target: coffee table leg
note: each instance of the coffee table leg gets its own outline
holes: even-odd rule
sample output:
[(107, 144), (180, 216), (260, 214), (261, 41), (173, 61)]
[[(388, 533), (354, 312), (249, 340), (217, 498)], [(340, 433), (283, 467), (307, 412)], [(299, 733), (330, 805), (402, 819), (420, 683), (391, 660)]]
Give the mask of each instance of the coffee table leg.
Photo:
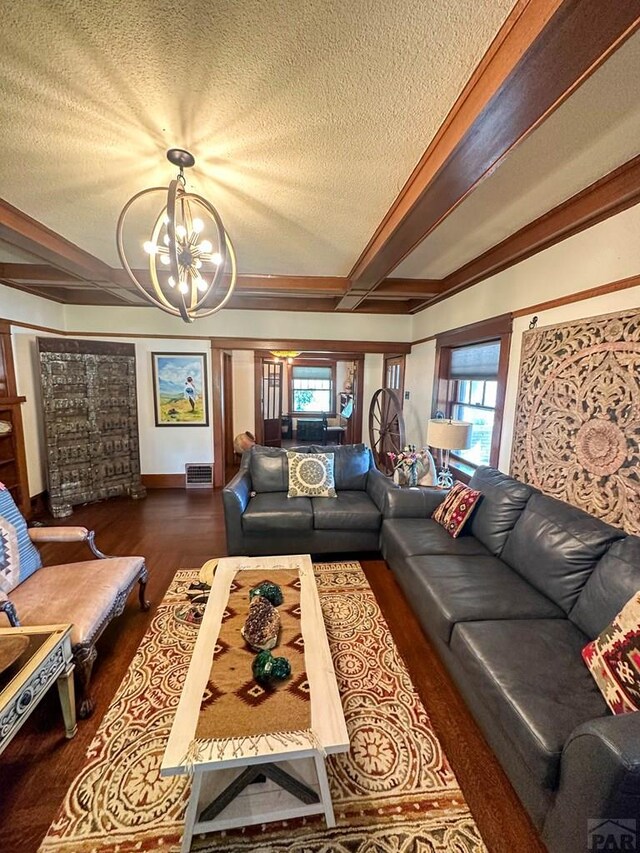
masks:
[(320, 798), (323, 805), (326, 823), (328, 828), (335, 827), (336, 823), (334, 813), (324, 757), (320, 753), (316, 753), (314, 758), (316, 769), (320, 790)]
[(74, 666), (70, 665), (57, 679), (57, 685), (62, 711), (65, 728), (66, 737), (70, 739), (76, 734), (77, 730), (75, 703), (75, 696), (73, 676)]
[(185, 817), (185, 826), (182, 840), (181, 853), (189, 853), (191, 846), (194, 826), (198, 816), (197, 811), (199, 797), (202, 780), (202, 773), (196, 768), (193, 775), (192, 782), (191, 791)]

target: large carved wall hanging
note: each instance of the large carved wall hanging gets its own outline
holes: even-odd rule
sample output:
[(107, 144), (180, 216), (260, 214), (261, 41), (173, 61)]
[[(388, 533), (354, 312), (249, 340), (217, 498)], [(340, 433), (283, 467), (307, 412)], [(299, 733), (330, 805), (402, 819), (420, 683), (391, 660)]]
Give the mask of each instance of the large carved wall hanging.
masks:
[(546, 493), (575, 505), (630, 533), (640, 533), (640, 311), (634, 310), (524, 332), (510, 473)]
[(135, 348), (132, 344), (52, 338), (38, 338), (41, 372), (42, 395), (47, 457), (49, 501), (53, 517), (60, 518), (70, 515), (74, 505), (119, 495), (141, 498), (146, 494), (140, 477), (135, 358)]

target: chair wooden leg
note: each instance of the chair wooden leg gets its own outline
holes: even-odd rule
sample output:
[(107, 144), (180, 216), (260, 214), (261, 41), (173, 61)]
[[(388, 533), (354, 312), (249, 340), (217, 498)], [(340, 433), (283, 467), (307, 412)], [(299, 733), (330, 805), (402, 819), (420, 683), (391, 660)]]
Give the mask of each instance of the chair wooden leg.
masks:
[(148, 577), (148, 572), (145, 566), (140, 577), (139, 582), (139, 599), (140, 607), (142, 611), (148, 611), (150, 608), (150, 602), (145, 598), (145, 594)]
[(89, 717), (92, 713), (96, 704), (90, 695), (89, 688), (93, 666), (97, 656), (97, 652), (94, 645), (79, 648), (74, 653), (74, 658), (80, 691), (80, 703), (78, 715), (81, 719)]
[(147, 581), (141, 578), (139, 582), (139, 599), (140, 607), (142, 611), (148, 611), (150, 608), (150, 603), (145, 597), (145, 593)]

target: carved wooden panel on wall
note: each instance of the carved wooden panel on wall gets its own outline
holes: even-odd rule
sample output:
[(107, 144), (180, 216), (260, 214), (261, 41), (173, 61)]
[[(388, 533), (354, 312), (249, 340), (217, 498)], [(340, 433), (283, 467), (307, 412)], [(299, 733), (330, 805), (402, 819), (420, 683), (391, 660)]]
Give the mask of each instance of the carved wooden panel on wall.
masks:
[(575, 505), (630, 533), (640, 533), (640, 311), (635, 310), (592, 318), (524, 332), (510, 473), (520, 479), (531, 483), (546, 493)]
[(40, 360), (47, 457), (49, 498), (52, 514), (59, 518), (71, 514), (73, 505), (124, 494), (137, 498), (146, 496), (140, 478), (135, 359), (135, 347), (130, 344), (51, 338), (38, 338)]

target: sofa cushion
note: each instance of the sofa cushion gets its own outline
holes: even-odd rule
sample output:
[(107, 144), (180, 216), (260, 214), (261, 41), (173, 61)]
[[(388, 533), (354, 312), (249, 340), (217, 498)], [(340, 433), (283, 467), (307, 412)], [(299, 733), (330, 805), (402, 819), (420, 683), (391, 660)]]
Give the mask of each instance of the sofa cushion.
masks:
[(613, 544), (596, 566), (569, 615), (570, 619), (591, 639), (597, 637), (613, 620), (633, 594), (640, 589), (640, 536), (627, 536)]
[(555, 499), (538, 493), (532, 495), (509, 537), (502, 553), (502, 558), (534, 586), (558, 604), (567, 613), (572, 609), (598, 561), (613, 542), (623, 537), (624, 533), (577, 508)]
[(600, 635), (583, 649), (582, 655), (596, 683), (613, 714), (622, 714), (640, 710), (640, 592), (636, 592), (617, 615), (610, 625), (606, 627)]
[(381, 513), (365, 491), (339, 491), (335, 499), (329, 500), (322, 498), (312, 498), (314, 529), (320, 529), (335, 530), (339, 529), (348, 530), (378, 530), (381, 522)]
[(334, 455), (334, 470), (336, 490), (364, 491), (366, 489), (368, 472), (371, 466), (371, 455), (368, 447), (363, 444), (338, 446), (333, 449)]
[(0, 482), (0, 591), (8, 594), (38, 570), (43, 565), (39, 553), (30, 540), (26, 522), (14, 501), (10, 491)]
[(403, 574), (403, 587), (410, 589), (414, 608), (419, 611), (431, 634), (448, 644), (454, 627), (459, 622), (486, 620), (565, 618), (560, 608), (532, 587), (511, 569), (492, 555), (480, 556), (422, 555), (408, 558), (405, 567), (396, 571)]
[(452, 538), (458, 538), (482, 494), (478, 491), (470, 488), (461, 483), (456, 483), (440, 505), (435, 510), (432, 517), (434, 521), (442, 526)]
[(336, 492), (334, 478), (334, 454), (328, 453), (300, 454), (294, 451), (287, 451), (288, 471), (288, 498), (309, 497), (336, 498)]
[(482, 492), (482, 498), (479, 502), (469, 522), (470, 532), (496, 556), (500, 556), (510, 532), (513, 528), (532, 494), (536, 491), (533, 487), (520, 482), (509, 476), (491, 467), (484, 466), (477, 468), (468, 485)]
[(251, 476), (252, 488), (256, 493), (281, 492), (286, 492), (288, 488), (288, 469), (286, 452), (280, 448), (273, 448), (261, 446), (255, 446), (250, 450), (249, 468)]
[(245, 532), (267, 532), (277, 530), (310, 530), (313, 526), (313, 516), (311, 499), (307, 497), (288, 498), (285, 492), (259, 493), (250, 499), (246, 509), (242, 516), (242, 527)]
[(586, 638), (568, 619), (534, 619), (458, 623), (453, 630), (450, 648), (468, 675), (478, 702), (493, 713), (495, 722), (529, 769), (535, 783), (546, 789), (557, 789), (562, 749), (568, 737), (578, 725), (608, 714), (605, 703), (580, 656)]
[(35, 625), (72, 623), (71, 640), (72, 646), (91, 641), (110, 614), (119, 592), (124, 592), (133, 584), (144, 563), (144, 557), (120, 557), (48, 566), (27, 580), (14, 590), (11, 597), (22, 625), (27, 626)]
[(383, 521), (382, 530), (382, 540), (404, 557), (422, 554), (435, 555), (440, 554), (463, 555), (488, 555), (488, 551), (485, 546), (472, 536), (463, 534), (454, 540), (443, 528), (432, 519), (420, 518), (388, 518)]

